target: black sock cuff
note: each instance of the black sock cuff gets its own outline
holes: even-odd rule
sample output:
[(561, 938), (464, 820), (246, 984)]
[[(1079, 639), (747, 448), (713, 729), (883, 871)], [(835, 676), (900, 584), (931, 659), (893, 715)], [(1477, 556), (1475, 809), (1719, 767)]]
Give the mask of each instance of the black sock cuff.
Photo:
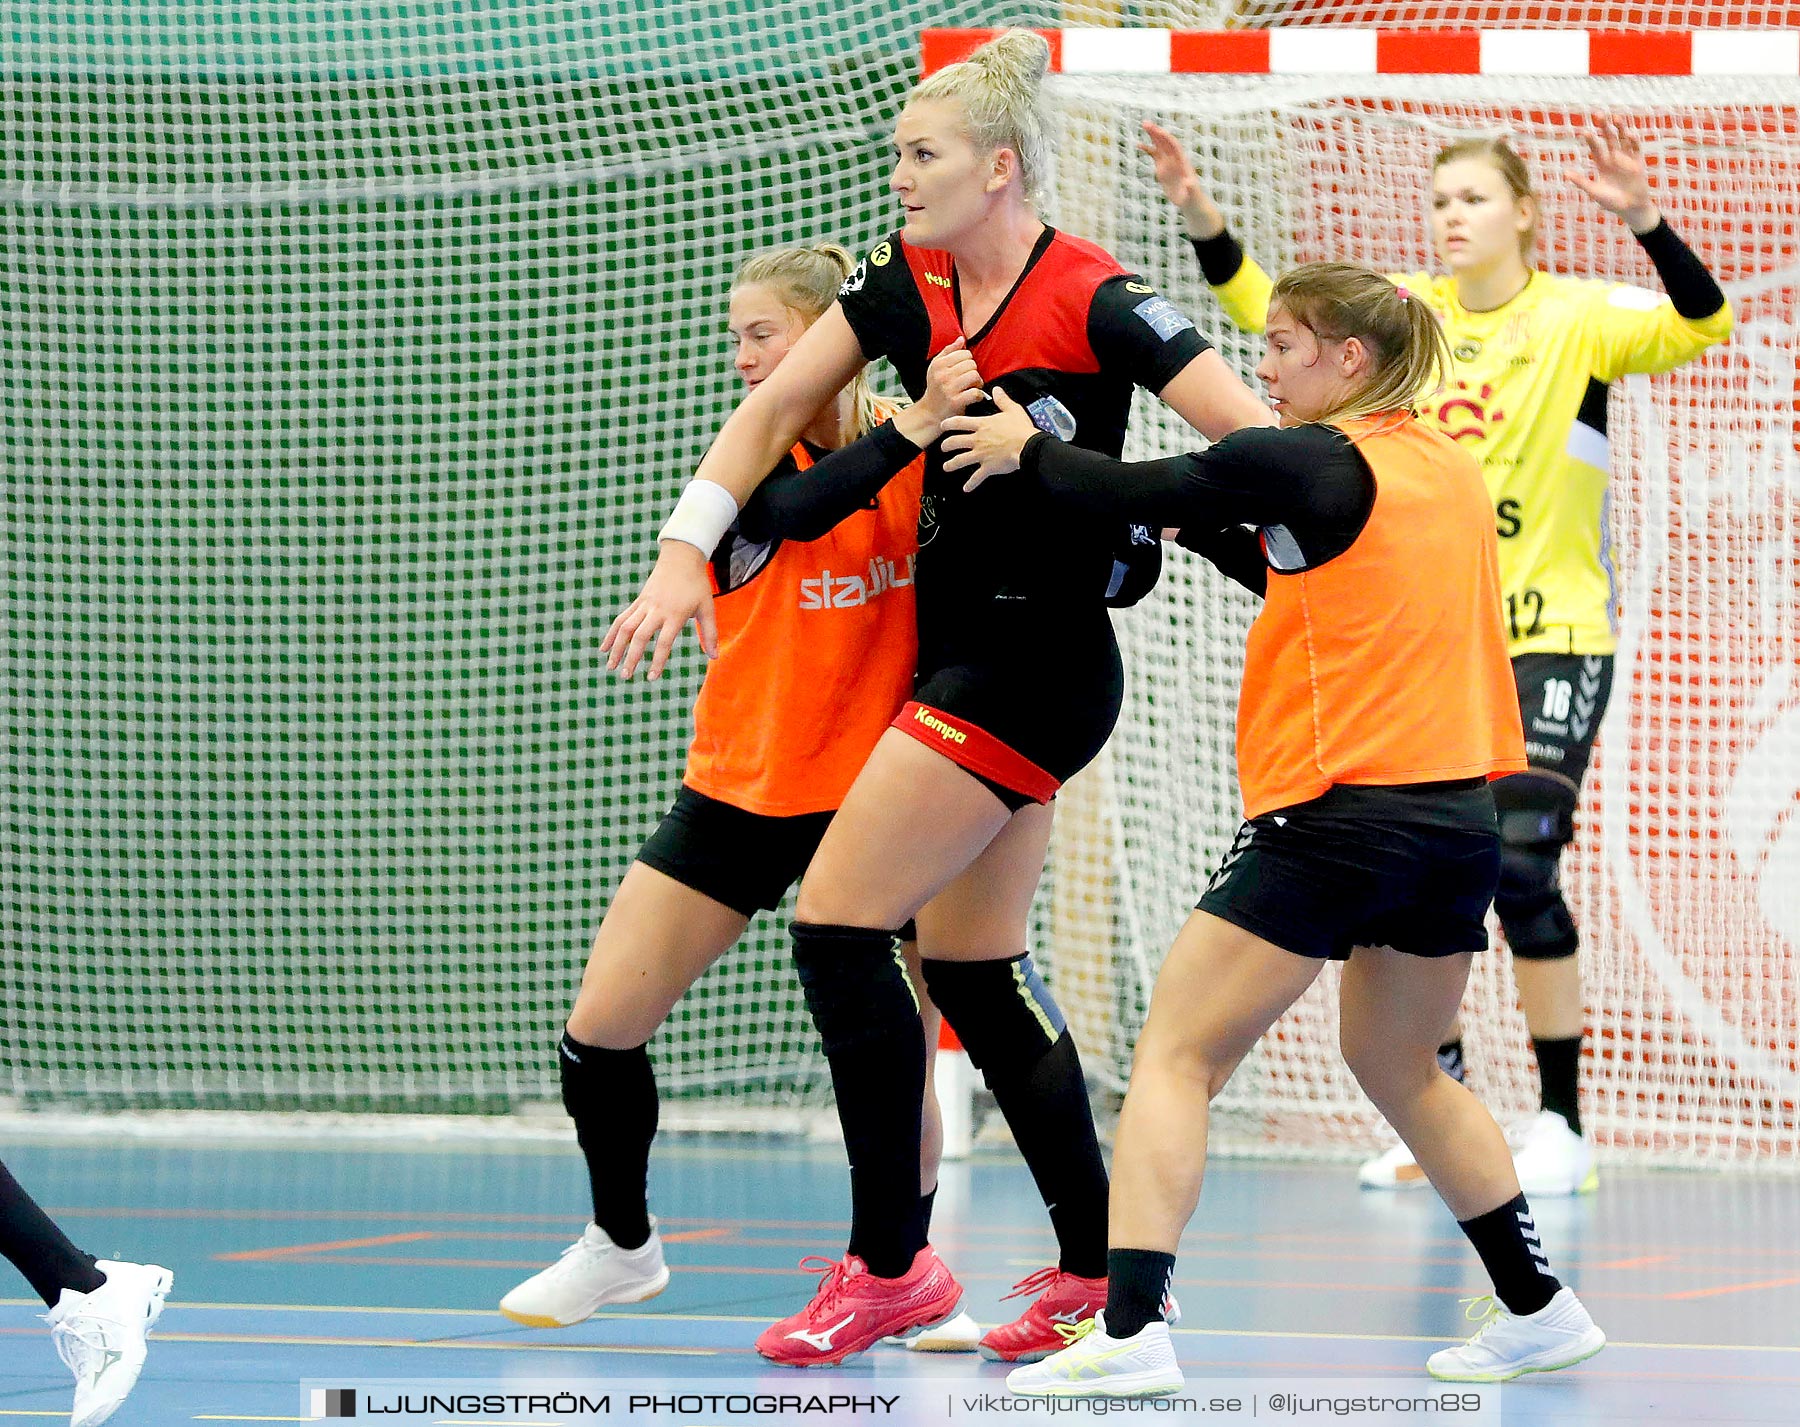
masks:
[(577, 1040), (565, 1030), (558, 1042), (558, 1061), (565, 1075), (572, 1071), (580, 1074), (609, 1073), (623, 1067), (649, 1063), (647, 1042), (623, 1050), (585, 1044)]
[(919, 1005), (893, 930), (825, 925), (795, 921), (792, 925), (795, 965), (809, 1011), (828, 1055), (871, 1041), (889, 1038), (909, 1020), (917, 1027)]
[(1151, 1322), (1164, 1321), (1164, 1302), (1170, 1290), (1175, 1260), (1174, 1255), (1158, 1251), (1135, 1249), (1110, 1249), (1107, 1255), (1108, 1298), (1105, 1314), (1107, 1335), (1115, 1339), (1133, 1337)]
[(923, 959), (922, 964), (926, 989), (991, 1087), (993, 1074), (1013, 1075), (1028, 1074), (1044, 1055), (1057, 1048), (1068, 1035), (1065, 1017), (1028, 953), (1012, 958), (970, 962)]

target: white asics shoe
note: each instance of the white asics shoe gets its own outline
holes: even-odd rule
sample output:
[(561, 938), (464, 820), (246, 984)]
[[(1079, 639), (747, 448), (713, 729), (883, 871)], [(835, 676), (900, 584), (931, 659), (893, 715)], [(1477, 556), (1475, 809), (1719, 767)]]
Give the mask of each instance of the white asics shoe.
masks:
[(974, 1319), (965, 1311), (959, 1310), (951, 1319), (935, 1327), (923, 1329), (911, 1337), (891, 1337), (884, 1339), (885, 1343), (907, 1347), (909, 1351), (923, 1353), (950, 1353), (975, 1352), (979, 1346), (982, 1330)]
[(70, 1427), (95, 1427), (113, 1415), (137, 1381), (147, 1356), (146, 1334), (159, 1317), (172, 1284), (172, 1272), (156, 1265), (100, 1260), (94, 1266), (107, 1277), (101, 1286), (84, 1294), (65, 1288), (45, 1320), (51, 1324), (53, 1341), (60, 1357), (77, 1379)]
[(514, 1321), (531, 1327), (565, 1327), (585, 1321), (603, 1304), (640, 1302), (660, 1294), (670, 1281), (654, 1216), (650, 1217), (650, 1238), (641, 1247), (629, 1251), (618, 1248), (597, 1225), (589, 1223), (581, 1238), (567, 1248), (556, 1263), (513, 1288), (499, 1303), (500, 1312)]
[(1429, 1188), (1430, 1182), (1406, 1145), (1397, 1141), (1390, 1149), (1364, 1162), (1359, 1168), (1358, 1179), (1363, 1187), (1384, 1189)]
[(1468, 1316), (1484, 1324), (1467, 1343), (1432, 1354), (1426, 1364), (1429, 1373), (1440, 1380), (1470, 1382), (1504, 1382), (1529, 1373), (1548, 1372), (1571, 1366), (1597, 1354), (1605, 1346), (1606, 1338), (1572, 1290), (1565, 1285), (1543, 1309), (1528, 1315), (1511, 1315), (1490, 1296), (1471, 1300)]
[(1177, 1364), (1167, 1323), (1153, 1321), (1130, 1339), (1113, 1339), (1106, 1334), (1104, 1309), (1077, 1329), (1069, 1346), (1037, 1362), (1013, 1370), (1007, 1377), (1007, 1387), (1015, 1394), (1033, 1397), (1158, 1397), (1177, 1393), (1184, 1385), (1184, 1378)]
[(1513, 1149), (1515, 1167), (1522, 1191), (1528, 1196), (1564, 1196), (1593, 1193), (1599, 1186), (1593, 1150), (1584, 1137), (1574, 1132), (1562, 1116), (1552, 1111), (1543, 1110), (1508, 1129), (1508, 1140)]

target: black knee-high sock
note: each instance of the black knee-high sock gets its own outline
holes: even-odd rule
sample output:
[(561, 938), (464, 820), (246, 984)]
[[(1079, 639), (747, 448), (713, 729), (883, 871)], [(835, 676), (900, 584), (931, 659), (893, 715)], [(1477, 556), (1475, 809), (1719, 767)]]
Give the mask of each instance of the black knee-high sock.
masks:
[(1544, 1308), (1563, 1286), (1551, 1272), (1525, 1196), (1521, 1194), (1502, 1206), (1459, 1225), (1478, 1253), (1495, 1286), (1495, 1294), (1512, 1314), (1529, 1314)]
[(1562, 1116), (1576, 1134), (1582, 1133), (1578, 1104), (1579, 1065), (1583, 1037), (1578, 1035), (1567, 1039), (1534, 1039), (1533, 1043), (1539, 1067), (1541, 1107)]
[(0, 1163), (0, 1252), (16, 1267), (47, 1306), (54, 1307), (65, 1287), (85, 1294), (105, 1284), (105, 1275), (95, 1268), (95, 1259), (75, 1246), (18, 1183), (4, 1165)]
[(924, 1040), (915, 997), (892, 931), (794, 922), (794, 958), (807, 1003), (827, 1056), (850, 1164), (853, 1227), (848, 1248), (879, 1278), (904, 1276), (926, 1240), (920, 1224), (920, 1139), (924, 1085)]
[(1061, 1014), (1028, 957), (980, 962), (924, 961), (928, 992), (954, 1029), (994, 1096), (1042, 1195), (1058, 1237), (1060, 1265), (1067, 1273), (1094, 1279), (1107, 1274), (1108, 1183), (1078, 1053)]
[(658, 1126), (659, 1104), (654, 1074), (645, 1045), (622, 1051), (585, 1045), (564, 1032), (558, 1054), (564, 1106), (574, 1122), (579, 1143), (587, 1163), (594, 1206), (594, 1221), (622, 1250), (639, 1248), (648, 1240), (647, 1178), (650, 1149)]
[(928, 1241), (937, 1190), (935, 1186), (931, 1191), (920, 1196), (919, 1209), (920, 1230)]

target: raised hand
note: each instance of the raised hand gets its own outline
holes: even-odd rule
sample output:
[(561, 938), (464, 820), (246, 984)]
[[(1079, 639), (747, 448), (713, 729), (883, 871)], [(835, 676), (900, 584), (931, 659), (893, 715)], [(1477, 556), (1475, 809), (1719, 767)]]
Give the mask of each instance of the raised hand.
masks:
[(986, 417), (957, 416), (945, 421), (943, 451), (953, 453), (944, 463), (945, 472), (972, 471), (962, 488), (971, 493), (990, 476), (1018, 470), (1022, 448), (1038, 430), (1028, 412), (997, 386), (991, 393), (999, 414)]
[(1660, 222), (1660, 214), (1651, 194), (1640, 142), (1621, 120), (1605, 119), (1598, 121), (1593, 132), (1585, 136), (1593, 171), (1565, 170), (1565, 176), (1605, 210), (1623, 219), (1635, 233), (1647, 233)]
[(1155, 177), (1169, 202), (1180, 211), (1186, 230), (1191, 237), (1205, 239), (1215, 237), (1225, 229), (1223, 216), (1210, 195), (1202, 185), (1188, 156), (1173, 134), (1155, 122), (1145, 121), (1141, 126), (1149, 141), (1137, 146), (1139, 151), (1152, 157)]

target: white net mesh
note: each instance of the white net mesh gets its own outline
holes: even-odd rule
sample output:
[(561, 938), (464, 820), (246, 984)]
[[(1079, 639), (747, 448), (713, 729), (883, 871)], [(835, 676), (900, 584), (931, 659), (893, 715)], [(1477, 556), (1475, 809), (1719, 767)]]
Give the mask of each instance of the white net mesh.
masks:
[[(661, 687), (609, 685), (592, 646), (645, 567), (649, 532), (735, 397), (719, 326), (730, 271), (755, 248), (828, 236), (861, 247), (890, 225), (885, 144), (926, 24), (1558, 23), (1640, 28), (1720, 22), (1718, 7), (1248, 4), (580, 3), (36, 5), (0, 2), (0, 254), (8, 279), (0, 355), (10, 559), (3, 587), (5, 856), (0, 863), (0, 1093), (108, 1104), (471, 1108), (555, 1095), (549, 1048), (606, 894), (673, 791), (699, 665), (689, 646)], [(1628, 645), (1570, 876), (1592, 949), (1597, 1124), (1614, 1145), (1751, 1162), (1794, 1151), (1796, 642), (1792, 480), (1794, 112), (1755, 91), (1559, 82), (1530, 117), (1473, 81), (1350, 97), (1248, 84), (1131, 83), (1070, 86), (1059, 221), (1111, 244), (1201, 311), (1207, 299), (1129, 145), (1139, 115), (1177, 116), (1251, 246), (1271, 262), (1326, 253), (1422, 263), (1416, 196), (1432, 124), (1514, 123), (1546, 166), (1587, 108), (1626, 108), (1653, 127), (1681, 227), (1731, 281), (1745, 321), (1726, 354), (1617, 400)], [(1229, 712), (1246, 603), (1191, 573), (1126, 621), (1133, 705), (1113, 750), (1065, 795), (1038, 940), (1101, 1082), (1119, 1087), (1156, 961), (1235, 822)], [(665, 1090), (735, 1102), (816, 1102), (824, 1082), (774, 917), (698, 989), (654, 1046)], [(1291, 1120), (1291, 1145), (1348, 1146), (1371, 1128), (1324, 1035), (1328, 990), (1275, 1037), (1232, 1089), (1252, 1147)], [(1523, 1032), (1495, 958), (1470, 1009), (1477, 1077), (1502, 1107), (1524, 1103)], [(1648, 276), (1624, 234), (1554, 203), (1551, 245), (1559, 265)], [(1179, 432), (1151, 423), (1133, 436), (1137, 454), (1178, 446)], [(1735, 7), (1738, 24), (1797, 23), (1785, 6)]]
[[(1696, 80), (1367, 79), (1361, 80), (1131, 78), (1055, 81), (1064, 130), (1056, 193), (1060, 220), (1103, 241), (1196, 313), (1243, 372), (1256, 361), (1255, 341), (1225, 329), (1169, 208), (1131, 145), (1142, 118), (1174, 126), (1243, 242), (1272, 272), (1295, 261), (1341, 256), (1403, 271), (1433, 267), (1424, 224), (1430, 155), (1452, 135), (1507, 130), (1546, 185), (1545, 257), (1553, 269), (1657, 283), (1629, 232), (1555, 177), (1579, 158), (1578, 131), (1596, 114), (1624, 114), (1644, 138), (1664, 211), (1726, 283), (1740, 320), (1729, 346), (1670, 376), (1617, 383), (1612, 412), (1615, 544), (1625, 607), (1616, 683), (1564, 878), (1586, 941), (1583, 953), (1594, 1052), (1585, 1071), (1591, 1120), (1603, 1146), (1658, 1161), (1768, 1165), (1800, 1154), (1795, 1030), (1800, 1013), (1800, 476), (1794, 429), (1800, 134), (1792, 91)], [(1087, 793), (1097, 811), (1084, 838), (1065, 819), (1058, 868), (1093, 889), (1096, 938), (1060, 948), (1095, 974), (1079, 985), (1092, 1062), (1122, 1084), (1153, 969), (1236, 828), (1231, 748), (1236, 672), (1253, 602), (1198, 561), (1181, 560), (1147, 603), (1123, 618), (1131, 683), (1125, 719)], [(1331, 1151), (1369, 1143), (1378, 1125), (1335, 1051), (1335, 976), (1328, 975), (1245, 1064), (1225, 1098), (1240, 1146)], [(1536, 1108), (1527, 1039), (1504, 955), (1482, 957), (1464, 1014), (1475, 1087), (1502, 1114)], [(1192, 437), (1158, 409), (1139, 413), (1138, 453), (1176, 450)], [(1091, 1037), (1109, 1024), (1108, 1058)]]
[[(664, 0), (138, 4), (96, 0), (82, 5), (0, 4), (0, 353), (9, 563), (0, 591), (6, 843), (0, 874), (0, 1093), (140, 1105), (481, 1107), (555, 1094), (553, 1041), (609, 890), (674, 792), (699, 664), (688, 644), (666, 684), (618, 686), (598, 670), (597, 637), (646, 570), (656, 523), (738, 395), (722, 330), (730, 273), (753, 250), (824, 237), (864, 248), (892, 223), (886, 148), (925, 22), (972, 23), (973, 6), (791, 0), (756, 6)], [(823, 1086), (778, 919), (767, 918), (655, 1043), (665, 1090), (783, 1101)], [(1004, 7), (998, 18), (1055, 23), (1042, 4)]]
[(1415, 30), (1456, 30), (1534, 27), (1649, 32), (1710, 28), (1765, 29), (1800, 27), (1800, 6), (1749, 0), (1701, 0), (1692, 3), (1580, 3), (1576, 0), (1442, 0), (1416, 4), (1379, 3), (1375, 0), (1115, 0), (1073, 0), (1062, 8), (1068, 26), (1147, 26), (1191, 30), (1319, 25)]

